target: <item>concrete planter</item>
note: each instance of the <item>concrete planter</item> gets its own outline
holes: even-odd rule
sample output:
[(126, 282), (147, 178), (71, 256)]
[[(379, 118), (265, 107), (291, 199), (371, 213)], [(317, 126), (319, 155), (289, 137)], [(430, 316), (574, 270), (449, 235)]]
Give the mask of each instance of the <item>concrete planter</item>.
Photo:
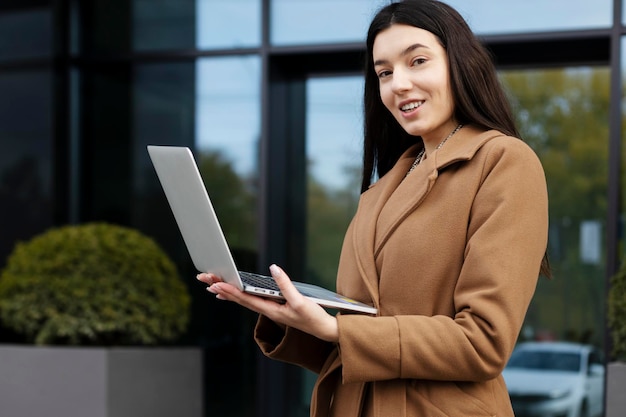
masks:
[(626, 362), (613, 362), (608, 364), (607, 385), (606, 417), (622, 417), (626, 416), (626, 397), (624, 389), (626, 386)]
[(162, 417), (201, 417), (203, 412), (202, 351), (198, 348), (164, 348), (142, 347), (115, 348), (51, 347), (21, 346), (0, 346), (0, 414), (4, 417), (60, 416), (67, 417), (135, 417), (139, 416)]

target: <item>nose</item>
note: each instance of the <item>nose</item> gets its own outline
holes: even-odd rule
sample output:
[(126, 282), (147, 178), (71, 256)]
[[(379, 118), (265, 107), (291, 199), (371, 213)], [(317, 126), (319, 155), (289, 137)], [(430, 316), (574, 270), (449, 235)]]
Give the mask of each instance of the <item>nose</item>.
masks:
[(399, 93), (407, 91), (412, 88), (412, 83), (407, 71), (403, 69), (397, 69), (393, 71), (392, 80), (392, 89), (395, 93)]

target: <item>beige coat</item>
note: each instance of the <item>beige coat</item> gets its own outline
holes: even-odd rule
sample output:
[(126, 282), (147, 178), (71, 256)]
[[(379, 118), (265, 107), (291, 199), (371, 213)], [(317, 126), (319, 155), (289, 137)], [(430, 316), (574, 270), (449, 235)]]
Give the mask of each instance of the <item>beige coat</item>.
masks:
[(544, 171), (534, 152), (522, 141), (494, 131), (484, 132), (467, 125), (404, 178), (416, 154), (416, 147), (406, 151), (392, 170), (362, 195), (357, 212), (346, 234), (338, 272), (337, 290), (346, 295), (379, 307), (378, 317), (354, 314), (338, 315), (339, 344), (329, 344), (291, 328), (284, 333), (267, 318), (261, 316), (255, 332), (256, 341), (267, 356), (300, 365), (320, 374), (312, 398), (311, 415), (347, 417), (368, 416), (384, 417), (407, 416), (437, 417), (512, 416), (513, 412), (501, 373), (513, 349), (537, 282), (541, 261), (547, 245), (548, 205)]

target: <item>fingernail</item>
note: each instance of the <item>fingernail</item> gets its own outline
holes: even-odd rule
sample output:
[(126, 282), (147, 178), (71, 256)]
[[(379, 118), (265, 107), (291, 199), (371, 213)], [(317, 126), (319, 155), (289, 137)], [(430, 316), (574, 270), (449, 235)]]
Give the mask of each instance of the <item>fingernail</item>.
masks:
[(273, 264), (269, 267), (271, 274), (279, 274), (281, 272), (281, 268), (274, 264)]

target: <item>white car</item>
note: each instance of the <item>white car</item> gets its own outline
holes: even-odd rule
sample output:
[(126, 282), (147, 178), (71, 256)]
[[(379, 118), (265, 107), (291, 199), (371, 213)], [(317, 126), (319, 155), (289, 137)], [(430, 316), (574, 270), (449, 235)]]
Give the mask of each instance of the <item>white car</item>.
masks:
[(565, 342), (525, 342), (519, 344), (515, 349), (503, 373), (516, 417), (593, 417), (602, 415), (604, 408), (604, 377), (605, 369), (600, 351), (591, 346)]

